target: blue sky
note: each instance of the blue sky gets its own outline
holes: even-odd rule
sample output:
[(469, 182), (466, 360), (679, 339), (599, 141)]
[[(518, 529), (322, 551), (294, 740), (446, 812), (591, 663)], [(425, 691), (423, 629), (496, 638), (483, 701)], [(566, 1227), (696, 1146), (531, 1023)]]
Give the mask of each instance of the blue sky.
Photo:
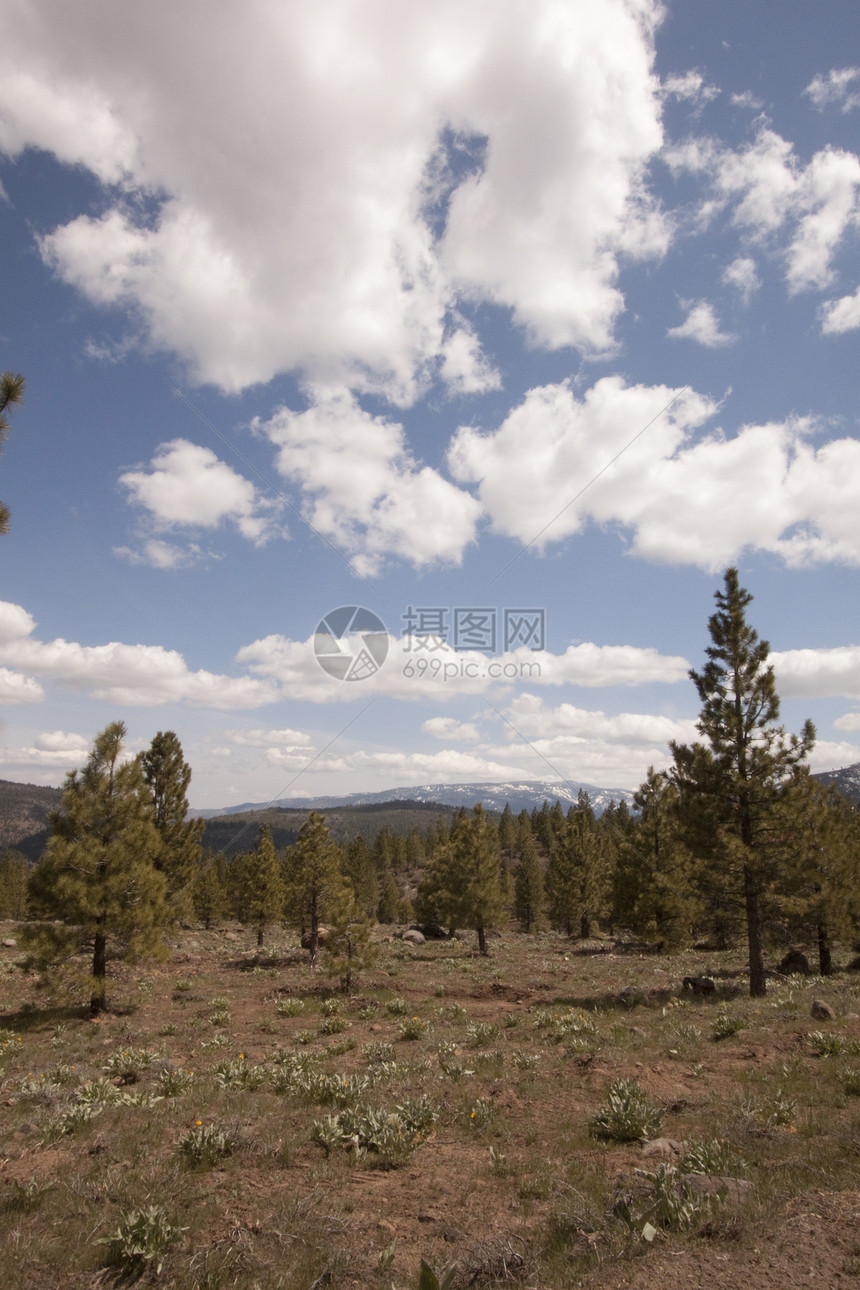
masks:
[[(435, 782), (559, 777), (630, 789), (667, 760), (669, 739), (693, 740), (698, 701), (687, 670), (702, 665), (714, 592), (731, 562), (755, 598), (748, 617), (771, 645), (786, 726), (817, 723), (816, 770), (860, 761), (858, 336), (860, 332), (860, 35), (855, 0), (654, 4), (654, 0), (438, 0), (433, 5), (374, 0), (230, 5), (7, 0), (0, 116), (1, 364), (28, 379), (0, 465), (0, 496), (13, 512), (0, 589), (0, 777), (59, 785), (109, 720), (125, 720), (132, 752), (173, 728), (192, 766), (194, 806)], [(389, 635), (385, 663), (355, 681), (333, 679), (315, 657), (315, 628), (332, 609), (355, 604), (373, 611)], [(355, 633), (338, 641), (349, 663), (363, 643)], [(506, 644), (504, 622), (532, 626)]]

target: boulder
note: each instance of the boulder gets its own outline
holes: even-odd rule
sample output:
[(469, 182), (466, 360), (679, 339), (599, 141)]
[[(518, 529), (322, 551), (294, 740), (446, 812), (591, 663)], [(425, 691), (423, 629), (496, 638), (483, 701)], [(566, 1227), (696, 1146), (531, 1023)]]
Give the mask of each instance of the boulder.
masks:
[(792, 948), (786, 954), (779, 964), (779, 971), (785, 974), (795, 974), (810, 975), (810, 966), (807, 958), (798, 948)]
[(434, 939), (438, 940), (443, 939), (448, 939), (448, 932), (441, 926), (434, 923), (415, 924), (408, 930), (415, 930), (421, 933), (426, 940)]
[(407, 943), (415, 945), (420, 945), (425, 943), (425, 938), (423, 934), (416, 929), (410, 928), (405, 931), (402, 936), (402, 940)]
[(12, 938), (6, 938), (2, 941), (2, 945), (7, 948), (13, 948), (17, 946), (17, 941)]
[(816, 999), (811, 1003), (810, 1014), (813, 1019), (820, 1020), (833, 1020), (835, 1016), (834, 1010), (830, 1005), (823, 1001)]
[(682, 1156), (686, 1150), (686, 1143), (682, 1141), (661, 1137), (646, 1143), (642, 1149), (642, 1156), (667, 1160), (676, 1159)]

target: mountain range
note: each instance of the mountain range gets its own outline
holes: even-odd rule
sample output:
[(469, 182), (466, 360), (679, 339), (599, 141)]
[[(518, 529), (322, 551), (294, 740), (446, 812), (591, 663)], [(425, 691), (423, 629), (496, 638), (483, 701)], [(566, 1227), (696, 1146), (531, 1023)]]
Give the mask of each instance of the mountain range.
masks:
[(207, 818), (228, 814), (241, 814), (265, 808), (279, 808), (322, 811), (338, 807), (372, 806), (387, 803), (428, 803), (457, 807), (464, 806), (470, 809), (479, 801), (487, 811), (502, 812), (507, 803), (515, 814), (541, 807), (545, 800), (552, 805), (557, 799), (563, 806), (575, 803), (581, 789), (588, 793), (593, 811), (599, 816), (613, 802), (632, 802), (633, 792), (621, 789), (605, 789), (594, 785), (557, 780), (511, 782), (428, 784), (340, 796), (301, 797), (280, 799), (267, 803), (248, 803), (210, 810), (191, 810), (190, 815)]

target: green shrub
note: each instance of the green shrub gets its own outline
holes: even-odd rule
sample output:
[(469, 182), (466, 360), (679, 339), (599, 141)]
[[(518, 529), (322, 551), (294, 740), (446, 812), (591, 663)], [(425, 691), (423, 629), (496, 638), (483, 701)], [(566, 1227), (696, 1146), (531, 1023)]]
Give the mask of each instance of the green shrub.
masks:
[(169, 1246), (187, 1229), (175, 1225), (168, 1217), (163, 1207), (157, 1205), (122, 1212), (119, 1225), (112, 1235), (99, 1239), (98, 1243), (109, 1245), (108, 1264), (119, 1267), (131, 1279), (138, 1279), (148, 1267), (153, 1269), (156, 1276), (160, 1274), (163, 1264), (163, 1256)]
[(232, 1152), (234, 1144), (232, 1136), (229, 1132), (214, 1125), (204, 1125), (199, 1119), (195, 1126), (180, 1138), (176, 1149), (186, 1165), (193, 1168), (208, 1168)]
[(660, 1108), (639, 1086), (635, 1079), (620, 1079), (610, 1084), (606, 1104), (589, 1120), (588, 1129), (591, 1136), (602, 1139), (621, 1142), (649, 1140), (659, 1132), (662, 1116)]

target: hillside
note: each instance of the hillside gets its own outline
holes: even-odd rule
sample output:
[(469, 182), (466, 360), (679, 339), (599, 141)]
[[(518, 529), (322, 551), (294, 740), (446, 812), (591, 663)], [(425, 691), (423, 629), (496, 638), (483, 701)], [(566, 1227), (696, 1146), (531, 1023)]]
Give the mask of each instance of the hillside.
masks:
[(833, 785), (849, 800), (855, 803), (860, 803), (860, 761), (847, 767), (829, 772), (821, 772), (814, 775), (815, 779), (825, 785)]
[(48, 817), (50, 812), (58, 808), (62, 799), (62, 789), (0, 780), (0, 851), (13, 847), (34, 860), (40, 854), (48, 835)]
[[(325, 810), (325, 818), (333, 839), (343, 846), (359, 835), (370, 845), (383, 828), (393, 835), (407, 836), (414, 828), (425, 833), (439, 816), (450, 818), (454, 807), (408, 801), (393, 801), (388, 803), (333, 807)], [(292, 809), (280, 807), (258, 807), (207, 818), (202, 841), (204, 847), (229, 853), (253, 847), (260, 824), (269, 825), (276, 848), (281, 849), (294, 843), (302, 826), (308, 819), (309, 809)]]

